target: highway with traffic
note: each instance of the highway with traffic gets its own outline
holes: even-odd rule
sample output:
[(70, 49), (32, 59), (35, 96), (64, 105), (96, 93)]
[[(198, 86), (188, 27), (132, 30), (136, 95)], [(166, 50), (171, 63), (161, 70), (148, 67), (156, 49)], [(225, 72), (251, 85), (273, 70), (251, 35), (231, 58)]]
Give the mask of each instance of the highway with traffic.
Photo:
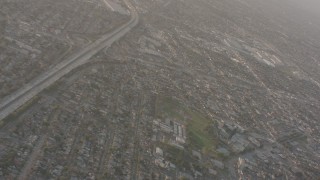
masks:
[(85, 64), (91, 58), (101, 50), (109, 47), (116, 41), (122, 37), (138, 24), (139, 20), (138, 14), (132, 6), (132, 5), (127, 2), (126, 3), (129, 8), (131, 13), (131, 17), (129, 21), (112, 32), (104, 35), (99, 39), (89, 45), (83, 49), (68, 57), (63, 61), (58, 64), (53, 68), (42, 74), (37, 78), (20, 89), (12, 94), (7, 98), (0, 102), (0, 122), (18, 109), (24, 104), (30, 100), (42, 91), (47, 88), (53, 84), (62, 77), (81, 65)]

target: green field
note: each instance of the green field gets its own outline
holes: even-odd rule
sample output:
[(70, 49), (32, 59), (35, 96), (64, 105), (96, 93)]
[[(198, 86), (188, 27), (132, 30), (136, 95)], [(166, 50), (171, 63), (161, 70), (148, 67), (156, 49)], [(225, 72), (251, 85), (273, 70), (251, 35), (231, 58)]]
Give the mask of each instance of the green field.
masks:
[(156, 104), (156, 116), (160, 118), (170, 117), (186, 124), (187, 128), (187, 145), (193, 149), (200, 150), (204, 153), (213, 155), (215, 154), (214, 150), (217, 143), (215, 136), (209, 131), (214, 121), (206, 117), (197, 111), (189, 109), (184, 106), (175, 100), (168, 97), (158, 97)]
[(209, 119), (200, 114), (200, 113), (192, 111), (189, 111), (190, 116), (191, 118), (187, 123), (188, 142), (191, 147), (201, 150), (202, 152), (207, 154), (207, 153), (211, 154), (215, 152), (214, 151), (217, 141), (214, 136), (214, 135), (210, 133), (209, 129), (213, 123), (212, 120)]

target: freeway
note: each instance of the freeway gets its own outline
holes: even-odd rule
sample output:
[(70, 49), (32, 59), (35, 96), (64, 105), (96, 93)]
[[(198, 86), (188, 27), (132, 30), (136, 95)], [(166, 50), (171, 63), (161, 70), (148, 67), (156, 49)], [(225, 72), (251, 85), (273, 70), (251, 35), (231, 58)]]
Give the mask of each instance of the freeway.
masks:
[(74, 69), (86, 63), (92, 57), (96, 54), (101, 50), (105, 48), (109, 47), (116, 41), (122, 37), (138, 24), (139, 20), (138, 14), (134, 9), (129, 3), (125, 1), (131, 12), (131, 17), (130, 21), (129, 21), (112, 32), (104, 35), (99, 39), (89, 45), (80, 51), (74, 54), (67, 58), (63, 61), (58, 64), (53, 68), (42, 74), (36, 79), (14, 93), (0, 103), (0, 122), (28, 101), (30, 100), (42, 91), (54, 83), (62, 77), (67, 74)]

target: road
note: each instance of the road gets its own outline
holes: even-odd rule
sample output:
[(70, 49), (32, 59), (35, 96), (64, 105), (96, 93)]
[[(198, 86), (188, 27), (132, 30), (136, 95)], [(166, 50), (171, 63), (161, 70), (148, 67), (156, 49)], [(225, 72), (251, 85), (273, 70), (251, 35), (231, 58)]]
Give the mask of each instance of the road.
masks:
[(52, 126), (57, 120), (61, 112), (59, 109), (55, 111), (50, 115), (49, 123), (50, 122), (49, 126), (48, 131), (45, 131), (45, 135), (44, 133), (39, 139), (37, 143), (34, 147), (31, 154), (28, 157), (18, 177), (17, 176), (17, 180), (23, 180), (28, 179), (28, 177), (32, 171), (32, 169), (39, 158), (43, 153), (43, 149), (46, 143), (48, 137), (48, 133), (50, 130)]
[(19, 180), (23, 180), (27, 179), (27, 178), (29, 174), (32, 170), (32, 168), (36, 162), (41, 153), (43, 147), (46, 141), (47, 137), (47, 135), (43, 135), (45, 136), (42, 136), (37, 144), (34, 148), (26, 163), (21, 171), (20, 175), (16, 178)]
[(131, 14), (131, 18), (128, 22), (112, 32), (104, 35), (99, 39), (83, 49), (67, 58), (63, 61), (58, 64), (53, 68), (49, 70), (22, 88), (15, 92), (6, 99), (0, 102), (0, 122), (5, 118), (15, 111), (25, 103), (31, 99), (45, 89), (54, 83), (62, 77), (67, 74), (74, 69), (86, 63), (92, 57), (96, 54), (101, 50), (105, 48), (109, 47), (116, 41), (122, 37), (138, 24), (139, 20), (138, 14), (130, 4), (126, 1), (125, 1), (130, 10)]

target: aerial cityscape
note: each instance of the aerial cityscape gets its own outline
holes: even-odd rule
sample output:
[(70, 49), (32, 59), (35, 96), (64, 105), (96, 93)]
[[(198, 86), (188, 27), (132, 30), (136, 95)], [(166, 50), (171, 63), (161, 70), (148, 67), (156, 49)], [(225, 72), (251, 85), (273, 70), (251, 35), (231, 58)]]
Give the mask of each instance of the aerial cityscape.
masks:
[(223, 0), (30, 0), (0, 0), (0, 180), (69, 179), (75, 180), (90, 179), (166, 180), (257, 179), (317, 180), (320, 176), (320, 13), (297, 0)]

